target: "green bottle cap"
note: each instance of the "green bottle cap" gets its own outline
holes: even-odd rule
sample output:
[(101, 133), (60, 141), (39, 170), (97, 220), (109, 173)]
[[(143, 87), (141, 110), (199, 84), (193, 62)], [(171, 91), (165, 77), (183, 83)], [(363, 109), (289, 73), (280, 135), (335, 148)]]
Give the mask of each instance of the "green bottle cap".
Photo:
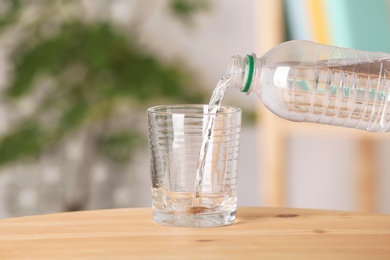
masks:
[(241, 91), (242, 92), (247, 92), (249, 89), (253, 79), (254, 69), (254, 57), (251, 55), (247, 55), (248, 69), (247, 79), (245, 85)]

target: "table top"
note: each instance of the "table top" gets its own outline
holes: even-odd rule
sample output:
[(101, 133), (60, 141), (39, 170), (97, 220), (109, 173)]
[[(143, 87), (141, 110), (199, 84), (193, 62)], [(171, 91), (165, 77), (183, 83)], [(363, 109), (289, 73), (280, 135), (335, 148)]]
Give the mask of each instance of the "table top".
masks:
[(276, 258), (281, 259), (354, 259), (390, 259), (390, 215), (385, 215), (338, 211), (280, 208), (262, 208), (240, 207), (237, 212), (237, 220), (235, 224), (223, 227), (198, 229), (162, 226), (153, 222), (151, 208), (137, 208), (74, 212), (7, 219), (0, 220), (0, 259), (160, 259), (223, 259), (239, 258), (244, 259)]

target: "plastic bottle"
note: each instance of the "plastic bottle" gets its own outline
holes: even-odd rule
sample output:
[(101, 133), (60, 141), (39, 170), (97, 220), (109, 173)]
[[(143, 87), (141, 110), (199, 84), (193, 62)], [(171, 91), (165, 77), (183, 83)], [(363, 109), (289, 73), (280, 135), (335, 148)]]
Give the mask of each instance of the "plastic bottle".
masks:
[(301, 122), (309, 122), (354, 128), (375, 132), (386, 132), (390, 130), (390, 54), (384, 53), (362, 51), (323, 45), (308, 41), (288, 41), (273, 48), (260, 58), (250, 55), (243, 57), (236, 56), (232, 57), (228, 70), (227, 77), (234, 77), (235, 85), (238, 85), (242, 92), (255, 93), (266, 107), (275, 114), (286, 119)]

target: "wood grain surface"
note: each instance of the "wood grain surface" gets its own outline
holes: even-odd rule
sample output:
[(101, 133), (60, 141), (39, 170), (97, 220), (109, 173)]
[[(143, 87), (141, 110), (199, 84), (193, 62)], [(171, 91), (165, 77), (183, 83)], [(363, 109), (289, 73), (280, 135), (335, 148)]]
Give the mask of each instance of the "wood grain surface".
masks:
[(199, 229), (162, 226), (153, 222), (151, 208), (136, 208), (75, 212), (6, 219), (0, 220), (0, 259), (390, 259), (390, 216), (386, 215), (320, 210), (276, 208), (248, 208), (238, 208), (238, 218), (235, 224), (223, 227)]

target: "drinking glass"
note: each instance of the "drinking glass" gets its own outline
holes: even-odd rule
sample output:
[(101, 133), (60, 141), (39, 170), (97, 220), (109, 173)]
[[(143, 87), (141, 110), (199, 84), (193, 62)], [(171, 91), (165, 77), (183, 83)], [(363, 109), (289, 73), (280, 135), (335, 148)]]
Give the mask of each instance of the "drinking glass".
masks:
[[(166, 225), (189, 227), (210, 227), (227, 225), (235, 222), (237, 205), (237, 179), (240, 131), (241, 123), (241, 108), (222, 106), (217, 113), (209, 113), (208, 105), (161, 105), (147, 109), (149, 128), (149, 139), (151, 166), (152, 200), (153, 218), (158, 223)], [(204, 150), (204, 159), (200, 154), (200, 150)]]

